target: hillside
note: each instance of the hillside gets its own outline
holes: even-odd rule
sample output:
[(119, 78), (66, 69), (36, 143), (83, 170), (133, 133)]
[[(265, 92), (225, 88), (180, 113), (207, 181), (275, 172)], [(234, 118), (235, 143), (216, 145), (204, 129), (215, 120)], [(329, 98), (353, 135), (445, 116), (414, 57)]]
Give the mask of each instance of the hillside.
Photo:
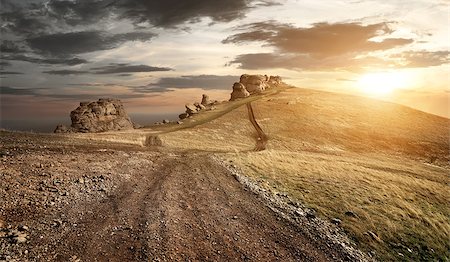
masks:
[(167, 147), (188, 150), (207, 151), (217, 153), (237, 165), (260, 186), (274, 193), (284, 192), (317, 211), (320, 216), (328, 220), (339, 219), (343, 228), (363, 249), (374, 254), (377, 258), (393, 260), (411, 260), (448, 259), (450, 247), (447, 240), (450, 232), (450, 208), (447, 200), (450, 180), (449, 173), (449, 120), (399, 105), (361, 97), (294, 88), (252, 102), (257, 120), (269, 138), (266, 151), (254, 152), (256, 133), (249, 120), (246, 107), (241, 107), (215, 120), (189, 129), (160, 135)]
[[(38, 255), (41, 259), (76, 260), (102, 259), (143, 260), (156, 257), (165, 260), (199, 259), (204, 260), (266, 259), (327, 261), (376, 259), (383, 260), (449, 260), (450, 208), (447, 198), (450, 189), (449, 120), (399, 105), (361, 97), (296, 88), (278, 88), (239, 100), (217, 104), (214, 110), (202, 112), (177, 124), (168, 124), (127, 131), (85, 134), (42, 135), (8, 132), (1, 132), (2, 182), (0, 196), (4, 201), (0, 210), (1, 256), (22, 259)], [(255, 152), (258, 136), (249, 118), (246, 105), (250, 101), (257, 121), (268, 138), (265, 150)], [(13, 229), (25, 224), (31, 228), (25, 246), (13, 245), (6, 241), (20, 236)], [(354, 250), (353, 245), (362, 250), (365, 256)], [(82, 246), (90, 246), (86, 252)]]

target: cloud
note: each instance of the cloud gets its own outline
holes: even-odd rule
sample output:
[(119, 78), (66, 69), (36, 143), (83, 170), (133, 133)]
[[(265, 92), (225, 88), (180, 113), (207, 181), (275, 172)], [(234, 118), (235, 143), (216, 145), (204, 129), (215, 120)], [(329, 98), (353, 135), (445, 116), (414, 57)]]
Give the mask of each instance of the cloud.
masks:
[(393, 55), (390, 58), (399, 59), (399, 63), (402, 67), (415, 68), (422, 67), (426, 67), (439, 66), (444, 64), (448, 64), (450, 61), (450, 52), (448, 51), (408, 51)]
[(35, 89), (25, 88), (22, 89), (18, 88), (14, 88), (7, 86), (0, 86), (0, 94), (5, 95), (34, 95), (36, 94)]
[(383, 66), (385, 67), (390, 66), (386, 61), (375, 57), (365, 57), (357, 58), (351, 55), (346, 55), (326, 57), (317, 57), (300, 54), (286, 54), (264, 53), (255, 53), (251, 54), (245, 54), (239, 55), (233, 60), (228, 63), (227, 65), (238, 64), (241, 69), (253, 70), (266, 69), (281, 68), (291, 70), (323, 71), (359, 71), (366, 68), (372, 67)]
[(42, 58), (32, 57), (25, 55), (11, 55), (9, 56), (2, 56), (1, 59), (3, 60), (22, 61), (39, 64), (61, 65), (66, 65), (70, 66), (88, 63), (88, 61), (87, 60), (75, 57), (69, 58)]
[(239, 76), (223, 75), (186, 75), (188, 76), (172, 77), (166, 77), (160, 78), (157, 82), (153, 83), (143, 86), (127, 86), (129, 90), (135, 93), (140, 93), (144, 94), (151, 93), (160, 93), (171, 92), (176, 89), (195, 88), (199, 88), (205, 90), (229, 90), (234, 82), (239, 81)]
[(111, 74), (124, 73), (145, 72), (169, 71), (173, 70), (172, 68), (164, 67), (157, 67), (145, 65), (130, 65), (126, 63), (113, 63), (107, 66), (91, 68), (91, 70), (93, 70), (95, 74)]
[(201, 88), (206, 90), (213, 89), (229, 89), (232, 84), (238, 80), (239, 80), (239, 76), (225, 75), (186, 75), (188, 76), (174, 77), (165, 77), (161, 78), (155, 83), (149, 84), (152, 86), (157, 86), (169, 88)]
[(292, 70), (325, 71), (359, 71), (373, 68), (386, 67), (390, 68), (399, 67), (428, 67), (448, 63), (449, 52), (445, 51), (432, 52), (424, 51), (419, 52), (413, 51), (404, 52), (393, 55), (376, 57), (371, 53), (395, 50), (396, 47), (405, 46), (413, 42), (413, 39), (395, 38), (388, 37), (395, 31), (386, 23), (380, 23), (365, 25), (358, 23), (318, 23), (306, 28), (293, 26), (289, 24), (282, 24), (272, 21), (247, 24), (236, 29), (244, 32), (232, 35), (221, 42), (225, 44), (231, 43), (240, 44), (248, 42), (259, 42), (274, 49), (273, 53), (256, 53), (242, 54), (235, 57), (228, 65), (238, 64), (239, 68), (255, 70), (259, 69), (280, 68)]
[(90, 73), (88, 71), (74, 70), (50, 70), (48, 71), (43, 71), (43, 73), (57, 75), (77, 75)]
[(62, 75), (70, 75), (93, 74), (121, 74), (118, 76), (130, 76), (130, 73), (147, 72), (169, 71), (173, 70), (172, 68), (162, 67), (157, 67), (145, 65), (132, 65), (125, 63), (112, 63), (106, 66), (90, 68), (88, 71), (84, 70), (50, 70), (42, 72), (47, 74)]
[(128, 41), (148, 41), (156, 35), (148, 32), (133, 32), (121, 34), (111, 34), (101, 31), (79, 31), (81, 32), (59, 33), (39, 36), (27, 39), (26, 40), (31, 48), (38, 52), (58, 57), (65, 57), (77, 54), (87, 53), (102, 50), (112, 49)]
[(12, 41), (7, 40), (3, 40), (1, 44), (0, 45), (0, 52), (3, 53), (20, 53), (24, 51), (17, 45), (17, 44)]
[(151, 1), (139, 0), (119, 0), (111, 4), (114, 10), (122, 18), (130, 19), (136, 23), (148, 22), (152, 25), (160, 27), (175, 27), (186, 22), (194, 22), (203, 17), (208, 17), (217, 22), (228, 22), (243, 17), (246, 12), (250, 9), (250, 3), (256, 1), (248, 0), (233, 0), (221, 1), (199, 0), (185, 0), (181, 1), (175, 0), (155, 0)]
[(269, 46), (274, 47), (278, 52), (296, 54), (307, 54), (312, 56), (321, 57), (337, 56), (351, 53), (356, 54), (365, 53), (373, 51), (386, 50), (412, 43), (413, 39), (395, 38), (386, 38), (380, 41), (374, 41), (373, 37), (385, 37), (394, 32), (387, 23), (379, 23), (367, 25), (363, 25), (359, 23), (317, 23), (310, 27), (305, 28), (301, 27), (297, 27), (287, 24), (282, 24), (272, 21), (248, 24), (237, 28), (243, 32), (230, 36), (221, 42), (226, 43), (262, 42)]
[(24, 74), (20, 72), (9, 71), (0, 71), (0, 75), (15, 75)]

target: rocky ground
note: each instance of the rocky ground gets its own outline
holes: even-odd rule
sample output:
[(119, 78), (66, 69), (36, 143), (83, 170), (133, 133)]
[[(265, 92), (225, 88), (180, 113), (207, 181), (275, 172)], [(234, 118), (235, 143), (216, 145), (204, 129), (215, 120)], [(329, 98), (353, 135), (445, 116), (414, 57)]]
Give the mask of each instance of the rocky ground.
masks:
[(1, 132), (0, 165), (0, 261), (157, 261), (190, 260), (228, 261), (232, 260), (329, 261), (358, 260), (365, 259), (341, 247), (346, 243), (331, 242), (303, 227), (309, 227), (304, 222), (315, 217), (298, 211), (291, 215), (281, 212), (275, 212), (274, 204), (255, 192), (250, 185), (244, 186), (236, 180), (236, 171), (231, 163), (225, 163), (205, 153), (181, 152), (169, 152), (158, 149), (101, 143), (78, 140), (70, 141), (63, 137)]

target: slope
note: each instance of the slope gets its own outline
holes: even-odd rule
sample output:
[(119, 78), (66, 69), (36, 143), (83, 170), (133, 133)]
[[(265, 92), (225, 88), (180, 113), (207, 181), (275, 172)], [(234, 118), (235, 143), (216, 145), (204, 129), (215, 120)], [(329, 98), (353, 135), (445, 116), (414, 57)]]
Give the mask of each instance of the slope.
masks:
[(445, 260), (449, 258), (450, 210), (447, 199), (449, 189), (449, 120), (399, 105), (366, 98), (297, 88), (293, 88), (252, 102), (258, 123), (269, 137), (266, 151), (254, 152), (255, 142), (258, 136), (250, 122), (245, 107), (241, 107), (219, 118), (192, 128), (164, 134), (160, 136), (167, 148), (191, 151), (207, 151), (220, 154), (222, 158), (233, 162), (258, 185), (274, 194), (285, 193), (316, 211), (320, 217), (338, 223), (362, 249), (379, 259), (396, 260), (421, 260), (438, 259)]

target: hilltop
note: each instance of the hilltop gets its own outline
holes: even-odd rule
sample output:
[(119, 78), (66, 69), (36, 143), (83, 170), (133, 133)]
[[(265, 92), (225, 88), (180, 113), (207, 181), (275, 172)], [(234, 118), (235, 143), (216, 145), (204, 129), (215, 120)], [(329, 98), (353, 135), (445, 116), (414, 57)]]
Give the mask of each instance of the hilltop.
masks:
[[(2, 176), (1, 196), (5, 201), (1, 208), (0, 224), (10, 236), (2, 239), (3, 255), (20, 258), (33, 257), (81, 260), (88, 258), (142, 260), (149, 258), (172, 259), (216, 259), (347, 260), (368, 260), (372, 259), (411, 260), (448, 259), (449, 209), (446, 196), (449, 189), (449, 120), (399, 105), (361, 97), (283, 86), (233, 101), (216, 104), (214, 110), (203, 111), (178, 123), (145, 127), (138, 129), (103, 133), (42, 135), (2, 132)], [(252, 106), (255, 119), (268, 139), (263, 151), (255, 151), (256, 144), (261, 138), (249, 119), (247, 103)], [(23, 245), (8, 244), (7, 239), (18, 239), (21, 233), (11, 231), (23, 223), (31, 228)], [(85, 253), (83, 246), (90, 247)]]

